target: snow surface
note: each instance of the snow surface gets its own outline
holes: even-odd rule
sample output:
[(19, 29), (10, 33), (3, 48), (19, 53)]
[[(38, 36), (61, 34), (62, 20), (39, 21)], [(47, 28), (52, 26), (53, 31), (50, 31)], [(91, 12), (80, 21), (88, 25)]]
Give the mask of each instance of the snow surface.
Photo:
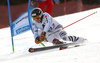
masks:
[[(12, 50), (10, 30), (9, 26), (8, 28), (6, 28), (0, 29), (0, 63), (100, 63), (100, 8), (95, 8), (97, 9), (93, 9), (86, 11), (73, 14), (61, 16), (55, 17), (56, 20), (64, 26), (66, 26), (86, 16), (92, 13), (97, 11), (97, 13), (75, 24), (70, 26), (65, 29), (66, 30), (68, 35), (74, 35), (86, 38), (88, 39), (88, 43), (84, 46), (79, 47), (75, 48), (68, 49), (60, 51), (58, 50), (45, 51), (41, 52), (33, 53), (29, 53), (28, 50), (29, 47), (43, 47), (40, 44), (38, 45), (35, 44), (34, 41), (33, 35), (31, 31), (29, 31), (14, 37), (15, 52), (13, 54)], [(48, 46), (53, 44), (47, 43), (44, 42), (45, 45)]]

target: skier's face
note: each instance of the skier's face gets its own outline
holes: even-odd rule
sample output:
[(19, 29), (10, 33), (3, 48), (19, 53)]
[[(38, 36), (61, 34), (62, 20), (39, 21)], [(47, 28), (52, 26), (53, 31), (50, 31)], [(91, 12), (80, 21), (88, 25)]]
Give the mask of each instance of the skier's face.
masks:
[(41, 19), (36, 19), (34, 20), (38, 23), (40, 23)]
[(33, 19), (38, 23), (40, 23), (41, 19), (39, 16), (33, 17)]

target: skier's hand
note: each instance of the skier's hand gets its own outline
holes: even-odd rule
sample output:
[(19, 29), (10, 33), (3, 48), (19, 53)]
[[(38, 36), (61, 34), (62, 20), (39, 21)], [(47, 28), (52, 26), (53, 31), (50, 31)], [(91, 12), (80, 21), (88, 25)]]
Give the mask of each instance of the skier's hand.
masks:
[(47, 39), (45, 37), (46, 33), (47, 32), (42, 32), (40, 36), (40, 40), (43, 41)]
[(41, 42), (40, 37), (36, 37), (35, 42), (36, 44), (40, 44)]

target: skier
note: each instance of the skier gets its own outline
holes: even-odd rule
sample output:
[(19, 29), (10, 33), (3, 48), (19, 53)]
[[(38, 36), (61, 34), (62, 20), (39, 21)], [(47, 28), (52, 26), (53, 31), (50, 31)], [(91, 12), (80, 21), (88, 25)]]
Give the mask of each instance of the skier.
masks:
[[(42, 41), (47, 40), (47, 41), (52, 43), (55, 44), (63, 44), (65, 43), (59, 40), (62, 39), (65, 41), (70, 41), (78, 43), (81, 43), (85, 41), (87, 39), (81, 38), (83, 37), (69, 36), (67, 35), (66, 31), (60, 29), (64, 27), (60, 24), (47, 13), (45, 12), (44, 14), (43, 11), (39, 8), (34, 8), (31, 13), (32, 18), (33, 22), (32, 28), (34, 32), (35, 43), (38, 44), (40, 44)], [(46, 38), (44, 37), (50, 34), (53, 34), (47, 37)], [(55, 32), (56, 31), (59, 30), (58, 32), (54, 33), (54, 34), (51, 33)]]

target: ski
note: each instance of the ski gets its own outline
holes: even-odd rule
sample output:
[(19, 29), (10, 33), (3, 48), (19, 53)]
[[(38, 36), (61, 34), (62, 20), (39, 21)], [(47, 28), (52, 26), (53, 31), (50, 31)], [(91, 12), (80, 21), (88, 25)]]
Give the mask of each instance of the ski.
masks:
[(60, 48), (58, 49), (61, 50), (68, 48), (68, 46), (72, 46), (76, 47), (81, 46), (77, 43), (69, 43), (65, 44), (61, 44), (53, 46), (44, 47), (38, 48), (29, 48), (29, 50), (27, 51), (32, 52), (36, 52), (41, 51), (48, 50), (56, 48)]

